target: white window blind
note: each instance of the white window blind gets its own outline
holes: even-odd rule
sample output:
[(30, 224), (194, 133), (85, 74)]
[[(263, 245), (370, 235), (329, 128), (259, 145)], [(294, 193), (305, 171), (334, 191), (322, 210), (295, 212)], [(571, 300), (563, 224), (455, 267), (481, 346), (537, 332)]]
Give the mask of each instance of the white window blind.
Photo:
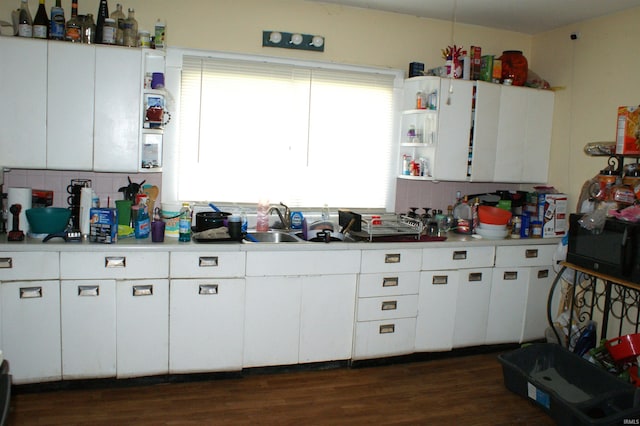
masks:
[(178, 199), (246, 203), (254, 203), (263, 197), (275, 202), (282, 201), (292, 206), (316, 207), (326, 204), (337, 207), (386, 208), (394, 190), (396, 162), (393, 157), (394, 99), (394, 74), (308, 67), (288, 64), (221, 58), (184, 56), (182, 70), (178, 186)]

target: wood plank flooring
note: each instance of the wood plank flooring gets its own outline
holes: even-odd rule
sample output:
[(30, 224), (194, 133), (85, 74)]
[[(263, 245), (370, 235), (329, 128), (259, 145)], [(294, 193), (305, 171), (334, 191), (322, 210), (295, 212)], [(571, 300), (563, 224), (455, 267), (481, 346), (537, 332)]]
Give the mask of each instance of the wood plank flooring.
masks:
[(390, 365), (269, 373), (251, 371), (239, 377), (182, 383), (166, 383), (140, 386), (112, 387), (104, 385), (96, 389), (25, 392), (18, 388), (12, 398), (8, 425), (300, 425), (548, 425), (555, 424), (542, 410), (529, 401), (508, 391), (503, 385), (502, 368), (497, 359), (498, 353), (480, 354)]

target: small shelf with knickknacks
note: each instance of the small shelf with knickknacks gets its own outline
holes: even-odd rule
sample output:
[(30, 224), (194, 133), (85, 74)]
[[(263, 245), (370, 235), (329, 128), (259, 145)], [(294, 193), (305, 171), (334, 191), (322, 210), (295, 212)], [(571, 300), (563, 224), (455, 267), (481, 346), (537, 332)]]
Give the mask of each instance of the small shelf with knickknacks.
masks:
[(400, 172), (398, 177), (403, 179), (426, 180), (431, 180), (431, 167), (434, 157), (434, 150), (437, 143), (438, 111), (438, 97), (439, 79), (429, 77), (420, 77), (413, 79), (407, 80), (405, 84), (405, 95), (403, 99), (403, 108), (401, 116), (399, 144)]
[(162, 171), (163, 146), (164, 130), (171, 120), (171, 115), (167, 108), (168, 101), (171, 97), (165, 88), (165, 51), (146, 50), (144, 58), (143, 75), (144, 81), (141, 94), (142, 103), (141, 108), (140, 157), (139, 172), (158, 172)]

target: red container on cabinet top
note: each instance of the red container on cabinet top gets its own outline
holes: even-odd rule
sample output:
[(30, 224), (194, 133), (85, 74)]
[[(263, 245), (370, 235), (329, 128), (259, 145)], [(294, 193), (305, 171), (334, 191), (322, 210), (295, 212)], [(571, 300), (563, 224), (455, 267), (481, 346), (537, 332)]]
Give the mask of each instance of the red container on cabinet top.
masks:
[(507, 51), (504, 51), (500, 59), (502, 63), (502, 80), (511, 79), (514, 86), (522, 86), (526, 83), (528, 72), (528, 62), (526, 58), (522, 53), (522, 51), (511, 50)]

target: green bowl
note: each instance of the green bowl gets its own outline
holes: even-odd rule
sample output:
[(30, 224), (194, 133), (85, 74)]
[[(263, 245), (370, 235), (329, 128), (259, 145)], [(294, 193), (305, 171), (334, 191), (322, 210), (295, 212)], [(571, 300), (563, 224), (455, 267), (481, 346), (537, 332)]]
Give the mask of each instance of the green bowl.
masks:
[(66, 208), (52, 207), (47, 207), (45, 208), (32, 208), (25, 211), (26, 216), (30, 226), (30, 232), (34, 234), (51, 234), (61, 232), (67, 228), (72, 211)]

